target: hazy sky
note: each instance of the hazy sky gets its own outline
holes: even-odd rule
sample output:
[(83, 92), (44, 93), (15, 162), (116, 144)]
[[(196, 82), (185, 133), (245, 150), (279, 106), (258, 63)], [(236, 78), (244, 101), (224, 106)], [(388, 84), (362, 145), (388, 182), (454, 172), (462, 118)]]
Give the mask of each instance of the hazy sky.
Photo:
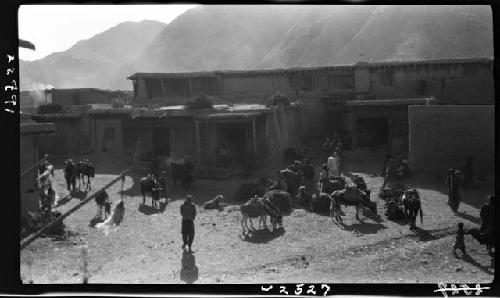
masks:
[(176, 5), (171, 4), (167, 5), (22, 5), (19, 9), (19, 38), (27, 40), (35, 44), (36, 51), (20, 48), (19, 53), (21, 60), (34, 60), (42, 58), (51, 53), (66, 50), (80, 40), (89, 38), (114, 26), (121, 22), (130, 21), (153, 20), (169, 23), (179, 15), (197, 5)]

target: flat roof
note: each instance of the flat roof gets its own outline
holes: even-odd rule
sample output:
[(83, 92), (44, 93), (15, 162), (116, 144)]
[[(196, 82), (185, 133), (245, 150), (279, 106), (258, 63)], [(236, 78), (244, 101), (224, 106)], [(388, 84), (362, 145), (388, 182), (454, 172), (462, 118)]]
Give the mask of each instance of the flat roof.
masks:
[(379, 100), (375, 99), (365, 100), (353, 100), (345, 102), (346, 106), (387, 106), (410, 105), (421, 105), (425, 104), (429, 101), (433, 101), (435, 99), (431, 97), (429, 98), (419, 98), (397, 99), (381, 99)]
[(140, 72), (133, 74), (126, 78), (132, 80), (142, 77), (165, 78), (194, 77), (224, 76), (225, 75), (233, 76), (240, 75), (248, 75), (280, 73), (285, 73), (299, 71), (330, 70), (354, 69), (360, 67), (377, 67), (386, 66), (391, 67), (409, 65), (442, 64), (448, 64), (485, 63), (491, 63), (495, 60), (491, 57), (477, 57), (473, 58), (449, 58), (426, 60), (398, 60), (376, 61), (360, 62), (352, 64), (309, 67), (280, 68), (276, 69), (241, 70), (222, 70), (206, 71), (184, 72), (160, 72), (152, 73)]

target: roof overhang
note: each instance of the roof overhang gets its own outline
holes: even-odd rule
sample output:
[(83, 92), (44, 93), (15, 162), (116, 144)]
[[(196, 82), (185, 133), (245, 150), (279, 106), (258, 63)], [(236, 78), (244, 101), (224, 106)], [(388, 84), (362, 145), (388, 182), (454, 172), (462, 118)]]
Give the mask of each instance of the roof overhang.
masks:
[(393, 99), (371, 100), (353, 100), (345, 102), (346, 106), (350, 108), (363, 107), (393, 107), (400, 106), (419, 105), (423, 105), (434, 100), (433, 98), (414, 98), (410, 99)]

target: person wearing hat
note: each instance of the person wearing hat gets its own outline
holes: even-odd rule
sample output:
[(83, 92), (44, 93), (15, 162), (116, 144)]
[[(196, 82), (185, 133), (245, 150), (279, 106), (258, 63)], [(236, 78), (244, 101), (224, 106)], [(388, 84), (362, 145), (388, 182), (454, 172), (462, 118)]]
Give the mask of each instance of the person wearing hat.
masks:
[(192, 203), (192, 199), (191, 195), (188, 195), (183, 203), (180, 208), (180, 212), (182, 217), (182, 226), (181, 230), (183, 241), (182, 249), (184, 249), (187, 244), (190, 253), (192, 253), (191, 247), (194, 239), (195, 233), (194, 220), (196, 216), (196, 206)]
[(457, 212), (460, 202), (461, 197), (460, 194), (460, 189), (461, 183), (456, 171), (453, 169), (449, 169), (447, 178), (446, 179), (445, 183), (447, 187), (448, 197), (448, 204), (451, 207), (452, 211)]

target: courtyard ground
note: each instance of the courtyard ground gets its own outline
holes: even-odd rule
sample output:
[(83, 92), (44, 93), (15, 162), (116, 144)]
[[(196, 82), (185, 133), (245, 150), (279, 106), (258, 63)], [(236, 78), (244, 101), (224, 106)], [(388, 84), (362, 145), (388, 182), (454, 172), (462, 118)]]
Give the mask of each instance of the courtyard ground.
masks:
[[(480, 183), (480, 189), (464, 191), (463, 200), (458, 213), (454, 214), (448, 207), (442, 179), (420, 176), (412, 177), (406, 184), (418, 188), (421, 195), (424, 215), (423, 225), (417, 220), (418, 232), (410, 231), (408, 225), (387, 220), (384, 214), (384, 201), (377, 197), (382, 180), (379, 176), (383, 154), (365, 152), (346, 153), (346, 166), (349, 171), (363, 176), (378, 207), (378, 217), (368, 214), (361, 216), (362, 222), (356, 221), (353, 207), (344, 208), (346, 229), (342, 229), (328, 217), (297, 209), (284, 218), (284, 232), (274, 233), (264, 230), (247, 240), (241, 237), (238, 206), (231, 201), (231, 196), (239, 185), (248, 180), (236, 179), (221, 181), (197, 180), (191, 189), (176, 189), (169, 183), (169, 194), (172, 199), (161, 213), (150, 212), (151, 198), (146, 199), (146, 207), (141, 206), (142, 200), (137, 182), (139, 175), (127, 175), (124, 187), (126, 210), (124, 220), (118, 229), (106, 235), (102, 230), (89, 225), (96, 212), (96, 205), (92, 200), (65, 220), (66, 234), (61, 238), (39, 238), (21, 252), (21, 277), (24, 282), (31, 279), (35, 283), (78, 283), (82, 282), (81, 257), (81, 246), (85, 244), (89, 249), (89, 261), (90, 283), (341, 283), (439, 283), (490, 283), (493, 279), (493, 269), (485, 247), (480, 245), (468, 234), (465, 239), (469, 257), (453, 256), (452, 247), (458, 222), (463, 222), (466, 228), (479, 227), (479, 207), (486, 201), (486, 195), (494, 190), (494, 176)], [(186, 194), (192, 194), (199, 211), (195, 222), (196, 232), (192, 257), (183, 255), (180, 231), (180, 206)], [(86, 156), (96, 164), (96, 176), (92, 183), (93, 192), (106, 184), (128, 166), (128, 162), (112, 154)], [(64, 212), (78, 203), (80, 198), (67, 198), (62, 169), (64, 156), (51, 159), (56, 168), (55, 182), (61, 201), (56, 210)], [(230, 205), (222, 211), (203, 211), (200, 204), (222, 193)], [(108, 190), (111, 200), (119, 201), (121, 185), (119, 181)], [(196, 270), (183, 270), (187, 262), (196, 266)]]

